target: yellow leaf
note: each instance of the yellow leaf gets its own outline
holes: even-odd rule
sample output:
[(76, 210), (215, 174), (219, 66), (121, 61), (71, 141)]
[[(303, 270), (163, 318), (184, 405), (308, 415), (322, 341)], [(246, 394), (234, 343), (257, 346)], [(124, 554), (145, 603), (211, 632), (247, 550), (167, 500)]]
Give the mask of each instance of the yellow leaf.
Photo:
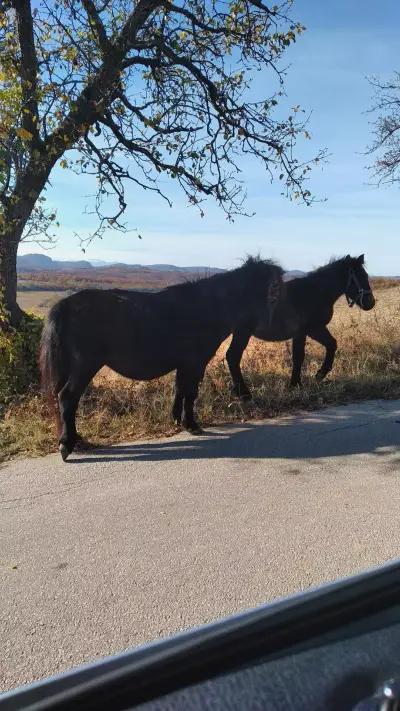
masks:
[(19, 138), (20, 137), (23, 140), (31, 140), (33, 136), (32, 135), (29, 131), (22, 127), (20, 127), (16, 129), (15, 132)]

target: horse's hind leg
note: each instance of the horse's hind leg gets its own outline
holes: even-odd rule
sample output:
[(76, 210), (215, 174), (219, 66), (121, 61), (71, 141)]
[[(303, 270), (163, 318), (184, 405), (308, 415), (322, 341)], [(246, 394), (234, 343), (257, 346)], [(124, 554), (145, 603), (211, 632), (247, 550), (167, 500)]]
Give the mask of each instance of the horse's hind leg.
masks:
[(80, 398), (95, 373), (97, 369), (93, 372), (79, 375), (71, 374), (58, 395), (59, 408), (62, 428), (59, 443), (59, 447), (62, 458), (65, 461), (74, 448), (77, 440), (77, 435), (75, 418)]
[(179, 370), (178, 369), (176, 374), (175, 391), (175, 396), (172, 411), (172, 417), (174, 422), (178, 425), (180, 425), (182, 420), (183, 407), (184, 397), (182, 390), (181, 378), (179, 374)]
[(304, 333), (297, 336), (293, 339), (292, 355), (293, 361), (293, 365), (291, 379), (290, 383), (291, 387), (294, 387), (301, 384), (301, 373), (303, 362), (304, 362), (305, 352), (306, 334)]
[[(199, 385), (204, 375), (206, 364), (201, 367), (197, 366), (193, 368), (187, 367), (178, 369), (176, 374), (177, 392), (183, 401), (183, 417), (182, 424), (185, 429), (194, 434), (201, 434), (202, 430), (195, 418), (194, 411), (194, 404), (198, 394)], [(174, 405), (182, 401), (176, 397)]]
[(332, 369), (337, 348), (337, 342), (325, 325), (308, 331), (309, 336), (326, 348), (326, 353), (324, 361), (321, 367), (317, 372), (315, 378), (320, 381), (324, 379), (325, 377)]
[(233, 392), (239, 397), (244, 400), (251, 400), (251, 394), (242, 374), (240, 364), (243, 353), (248, 344), (251, 334), (247, 329), (242, 331), (238, 331), (234, 333), (231, 343), (226, 353), (226, 359), (231, 375), (233, 383)]

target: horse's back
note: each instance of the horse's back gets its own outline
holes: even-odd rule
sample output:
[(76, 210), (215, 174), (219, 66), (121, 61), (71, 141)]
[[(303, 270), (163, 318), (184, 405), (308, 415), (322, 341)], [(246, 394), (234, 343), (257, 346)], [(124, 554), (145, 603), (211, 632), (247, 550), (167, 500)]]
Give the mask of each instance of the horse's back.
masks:
[(181, 297), (166, 290), (152, 293), (114, 289), (110, 290), (87, 289), (76, 293), (59, 302), (68, 315), (63, 323), (70, 347), (80, 362), (87, 363), (94, 369), (107, 365), (120, 374), (139, 380), (145, 380), (165, 374), (176, 368), (181, 360), (196, 359), (204, 349), (204, 358), (212, 355), (208, 348), (209, 334), (202, 329), (196, 316), (197, 310), (192, 300), (183, 303)]
[(130, 351), (140, 338), (141, 333), (147, 340), (157, 325), (157, 311), (154, 307), (154, 298), (155, 294), (114, 289), (110, 290), (92, 289), (86, 289), (69, 296), (59, 302), (56, 306), (58, 310), (63, 312), (63, 321), (62, 325), (68, 335), (68, 340), (75, 349), (100, 353), (118, 350)]
[(152, 310), (152, 304), (155, 294), (143, 292), (117, 289), (85, 289), (69, 296), (57, 303), (67, 306), (70, 320), (82, 323), (90, 322), (100, 330), (113, 330), (121, 321), (132, 320), (145, 317)]

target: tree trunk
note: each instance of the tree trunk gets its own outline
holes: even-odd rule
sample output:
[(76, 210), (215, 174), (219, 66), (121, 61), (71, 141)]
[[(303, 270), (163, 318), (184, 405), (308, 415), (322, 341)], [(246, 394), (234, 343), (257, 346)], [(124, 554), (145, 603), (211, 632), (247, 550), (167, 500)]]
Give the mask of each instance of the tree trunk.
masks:
[(32, 161), (23, 175), (18, 178), (13, 195), (8, 200), (9, 205), (4, 211), (2, 226), (0, 226), (0, 326), (4, 328), (9, 326), (14, 327), (18, 326), (24, 313), (17, 303), (17, 251), (26, 225), (34, 208), (37, 199), (44, 187), (52, 168), (59, 157), (55, 152), (52, 156), (47, 156), (45, 160), (41, 157), (38, 161)]
[(8, 326), (17, 327), (23, 315), (23, 312), (17, 303), (17, 274), (16, 263), (19, 240), (11, 237), (9, 232), (5, 234), (0, 231), (0, 327), (6, 328)]

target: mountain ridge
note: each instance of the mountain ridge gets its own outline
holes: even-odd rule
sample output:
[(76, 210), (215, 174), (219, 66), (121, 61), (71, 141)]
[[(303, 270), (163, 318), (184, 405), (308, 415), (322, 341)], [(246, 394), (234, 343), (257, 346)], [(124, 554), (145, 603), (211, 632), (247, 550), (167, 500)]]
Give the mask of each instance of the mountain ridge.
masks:
[(195, 266), (179, 266), (161, 263), (144, 265), (140, 264), (129, 264), (122, 262), (106, 262), (102, 260), (54, 260), (49, 256), (36, 253), (17, 256), (17, 269), (19, 272), (46, 271), (66, 271), (86, 269), (90, 270), (115, 268), (116, 269), (137, 270), (173, 272), (194, 272), (199, 271), (216, 273), (226, 271), (226, 270), (216, 267), (208, 267), (203, 265)]

